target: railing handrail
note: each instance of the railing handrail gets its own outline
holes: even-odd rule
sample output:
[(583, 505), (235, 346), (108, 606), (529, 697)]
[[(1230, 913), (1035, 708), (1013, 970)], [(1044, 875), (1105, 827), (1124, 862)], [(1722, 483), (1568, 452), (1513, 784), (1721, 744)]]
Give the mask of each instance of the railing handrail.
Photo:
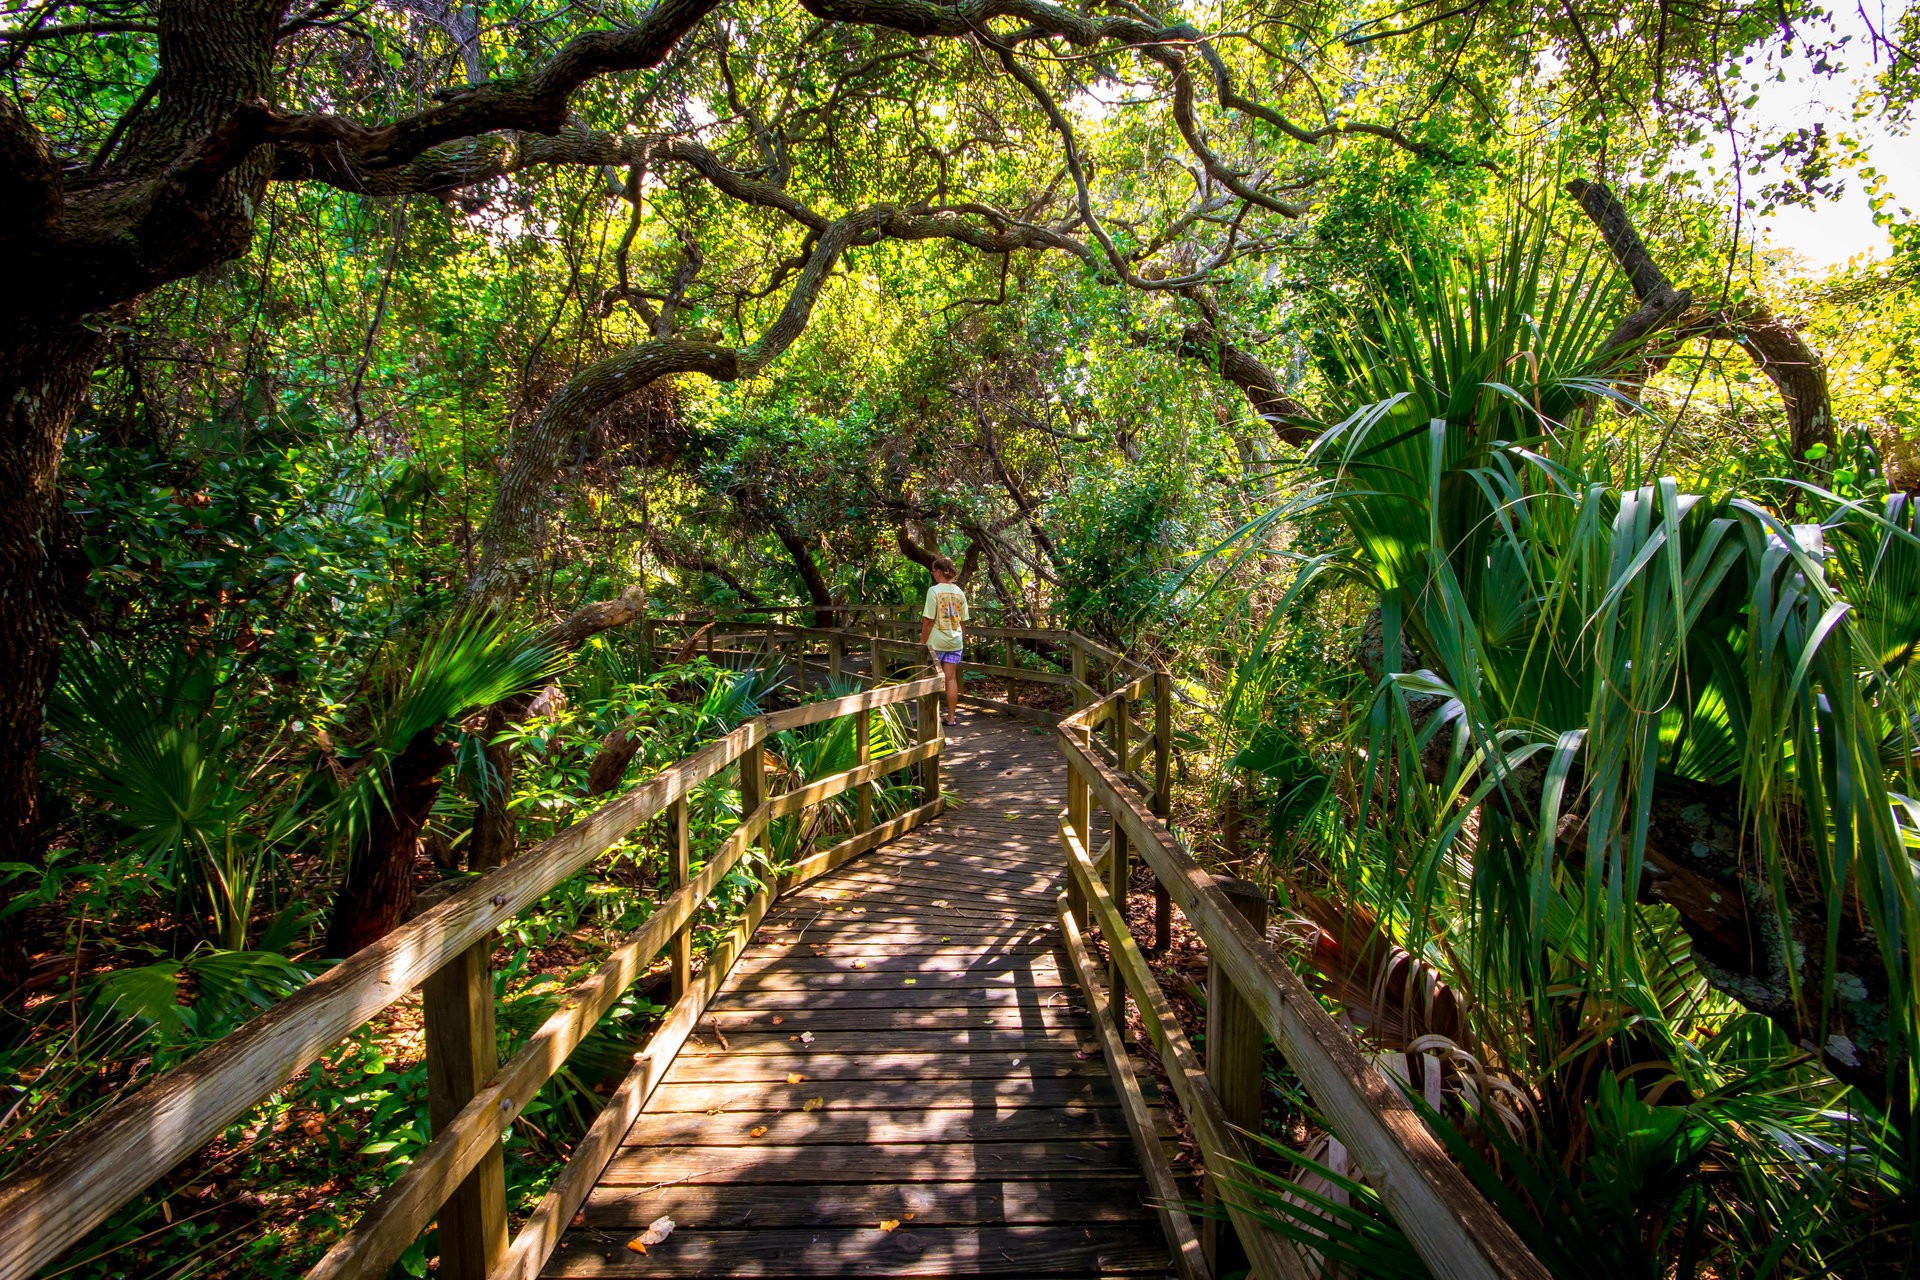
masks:
[[(1444, 1280), (1545, 1280), (1548, 1274), (1511, 1227), (1455, 1164), (1407, 1100), (1340, 1026), (1178, 840), (1166, 821), (1163, 795), (1151, 811), (1136, 792), (1122, 727), (1116, 768), (1093, 749), (1093, 730), (1106, 722), (1129, 723), (1128, 703), (1154, 690), (1157, 736), (1167, 735), (1166, 673), (1155, 673), (1119, 686), (1060, 721), (1059, 742), (1069, 768), (1069, 803), (1060, 823), (1078, 926), (1085, 929), (1090, 899), (1116, 961), (1111, 973), (1131, 990), (1152, 1032), (1154, 1008), (1165, 1003), (1106, 885), (1125, 886), (1128, 849), (1136, 850), (1206, 944), (1209, 955), (1292, 1067), (1341, 1142), (1353, 1153), (1387, 1209), (1434, 1275)], [(1238, 1140), (1220, 1124), (1219, 1104), (1206, 1077), (1192, 1083), (1178, 1078), (1182, 1063), (1166, 1062), (1174, 1085), (1194, 1083), (1197, 1107), (1212, 1114), (1194, 1117), (1208, 1164), (1244, 1159)], [(1097, 871), (1091, 851), (1090, 801), (1109, 813), (1115, 835), (1104, 874)], [(1227, 1205), (1244, 1237), (1263, 1228), (1243, 1221), (1230, 1193)], [(1298, 1274), (1298, 1263), (1276, 1256), (1271, 1269)], [(1236, 1176), (1231, 1167), (1208, 1170), (1229, 1185)], [(1087, 788), (1076, 803), (1072, 788)]]
[[(880, 773), (932, 758), (937, 780), (938, 718), (924, 712), (942, 680), (930, 677), (754, 718), (438, 903), (48, 1146), (0, 1184), (0, 1280), (25, 1280), (346, 1037), (391, 1006), (639, 827), (687, 798), (692, 789), (760, 747), (769, 733), (922, 698), (922, 744), (878, 761), (863, 760), (857, 768), (815, 783), (814, 804)], [(639, 973), (694, 913), (769, 820), (778, 798), (761, 796), (698, 878), (678, 889), (596, 974), (569, 994), (592, 988), (587, 1005), (571, 999), (429, 1145), (369, 1216), (378, 1215), (370, 1231), (349, 1233), (363, 1246), (373, 1231), (389, 1247), (399, 1231), (385, 1223), (418, 1224), (391, 1250), (396, 1258), (435, 1209), (482, 1157), (490, 1128), (492, 1141), (546, 1079), (597, 1020)], [(936, 792), (921, 810), (938, 811)]]

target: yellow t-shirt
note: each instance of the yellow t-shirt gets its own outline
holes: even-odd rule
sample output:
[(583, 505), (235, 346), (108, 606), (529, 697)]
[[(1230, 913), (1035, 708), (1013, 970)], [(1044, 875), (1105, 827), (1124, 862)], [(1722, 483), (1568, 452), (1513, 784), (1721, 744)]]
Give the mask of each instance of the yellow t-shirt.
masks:
[(937, 652), (957, 652), (963, 649), (962, 624), (970, 617), (964, 592), (956, 585), (949, 583), (936, 583), (927, 591), (922, 617), (933, 620), (934, 624), (927, 641), (929, 648)]

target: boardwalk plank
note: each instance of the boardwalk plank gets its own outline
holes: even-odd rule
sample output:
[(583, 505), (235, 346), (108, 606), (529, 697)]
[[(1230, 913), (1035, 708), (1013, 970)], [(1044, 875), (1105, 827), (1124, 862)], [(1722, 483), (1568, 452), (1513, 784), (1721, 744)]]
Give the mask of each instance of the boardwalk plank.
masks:
[(1157, 1228), (1147, 1225), (1082, 1227), (1057, 1225), (947, 1228), (921, 1228), (909, 1224), (888, 1233), (876, 1225), (872, 1228), (824, 1233), (813, 1230), (708, 1231), (681, 1229), (642, 1257), (625, 1248), (624, 1242), (602, 1241), (585, 1232), (571, 1233), (545, 1274), (556, 1277), (640, 1276), (663, 1277), (885, 1276), (889, 1277), (986, 1276), (1027, 1277), (1153, 1275), (1166, 1273), (1166, 1249)]
[[(1063, 773), (1050, 735), (974, 716), (952, 739), (942, 774), (963, 805), (893, 844), (862, 856), (777, 903), (696, 1032), (625, 1139), (545, 1273), (551, 1276), (1163, 1276), (1170, 1262), (1106, 1068), (1061, 946), (1053, 904), (1064, 874), (1054, 824)], [(641, 1256), (626, 1244), (661, 1215), (675, 1219), (673, 1235)]]

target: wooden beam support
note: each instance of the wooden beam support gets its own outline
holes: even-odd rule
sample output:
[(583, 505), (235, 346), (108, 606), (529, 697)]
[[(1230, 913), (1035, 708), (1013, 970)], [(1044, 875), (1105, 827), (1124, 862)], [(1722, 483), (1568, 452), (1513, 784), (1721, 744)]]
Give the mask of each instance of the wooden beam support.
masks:
[[(429, 1114), (432, 1133), (438, 1137), (493, 1076), (498, 1066), (491, 956), (493, 940), (492, 934), (473, 945), (422, 985)], [(440, 1274), (450, 1280), (484, 1280), (507, 1249), (507, 1220), (503, 1151), (498, 1134), (439, 1209)]]

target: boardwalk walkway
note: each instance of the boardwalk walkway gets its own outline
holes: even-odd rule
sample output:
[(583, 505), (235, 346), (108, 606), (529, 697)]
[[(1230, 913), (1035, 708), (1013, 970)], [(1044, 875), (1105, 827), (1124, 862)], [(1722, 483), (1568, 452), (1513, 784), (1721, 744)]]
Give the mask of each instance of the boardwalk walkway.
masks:
[[(547, 1265), (547, 1276), (1162, 1276), (1169, 1255), (1069, 963), (1060, 949), (1054, 904), (1063, 870), (1055, 828), (1064, 775), (1051, 733), (977, 713), (952, 732), (943, 783), (960, 805), (913, 835), (861, 857), (778, 903), (652, 1100)], [(628, 1243), (663, 1215), (677, 1224), (669, 1239), (639, 1254)]]

